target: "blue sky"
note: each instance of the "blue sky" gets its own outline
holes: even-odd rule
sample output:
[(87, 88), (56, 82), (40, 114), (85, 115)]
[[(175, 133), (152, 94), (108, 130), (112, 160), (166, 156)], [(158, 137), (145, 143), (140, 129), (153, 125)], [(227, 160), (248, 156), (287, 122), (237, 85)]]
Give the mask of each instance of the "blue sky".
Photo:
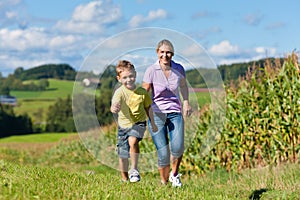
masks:
[[(267, 57), (283, 57), (291, 53), (295, 48), (297, 53), (300, 41), (299, 32), (299, 22), (297, 21), (300, 17), (297, 0), (278, 1), (264, 0), (229, 0), (225, 1), (217, 0), (206, 1), (202, 0), (196, 1), (192, 0), (176, 1), (167, 0), (163, 1), (143, 0), (93, 0), (0, 0), (0, 71), (5, 77), (19, 67), (26, 69), (42, 64), (55, 63), (67, 63), (78, 70), (82, 67), (84, 62), (94, 49), (104, 41), (111, 40), (117, 35), (132, 30), (153, 27), (156, 38), (160, 37), (158, 29), (165, 33), (171, 34), (170, 30), (187, 36), (191, 40), (201, 46), (216, 65), (225, 64), (255, 60)], [(149, 41), (153, 42), (153, 49), (157, 43), (142, 35), (150, 32), (146, 29), (137, 37), (126, 37), (118, 43), (115, 49), (137, 41), (141, 44), (147, 44), (149, 49)], [(154, 54), (149, 54), (150, 58), (146, 61), (147, 51), (136, 51), (136, 55), (132, 54), (129, 58), (137, 65), (146, 65), (156, 59)], [(175, 54), (180, 42), (172, 40), (175, 47)], [(143, 59), (139, 59), (142, 54)], [(135, 49), (139, 47), (135, 45)]]

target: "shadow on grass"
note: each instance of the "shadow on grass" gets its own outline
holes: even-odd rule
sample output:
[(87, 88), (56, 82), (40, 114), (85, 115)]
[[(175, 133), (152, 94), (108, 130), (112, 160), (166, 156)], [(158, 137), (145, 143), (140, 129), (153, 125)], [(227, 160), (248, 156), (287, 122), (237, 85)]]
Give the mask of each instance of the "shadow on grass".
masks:
[(249, 200), (260, 200), (261, 196), (263, 193), (267, 192), (268, 189), (264, 188), (261, 189), (253, 191), (251, 195), (249, 196)]

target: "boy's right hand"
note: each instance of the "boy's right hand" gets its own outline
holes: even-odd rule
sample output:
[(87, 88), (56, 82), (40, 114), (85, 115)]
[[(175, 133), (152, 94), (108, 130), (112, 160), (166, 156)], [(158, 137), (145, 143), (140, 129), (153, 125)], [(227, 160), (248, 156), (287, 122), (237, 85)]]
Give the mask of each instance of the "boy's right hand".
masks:
[(121, 109), (121, 104), (119, 103), (116, 103), (112, 104), (110, 109), (112, 113), (118, 113)]

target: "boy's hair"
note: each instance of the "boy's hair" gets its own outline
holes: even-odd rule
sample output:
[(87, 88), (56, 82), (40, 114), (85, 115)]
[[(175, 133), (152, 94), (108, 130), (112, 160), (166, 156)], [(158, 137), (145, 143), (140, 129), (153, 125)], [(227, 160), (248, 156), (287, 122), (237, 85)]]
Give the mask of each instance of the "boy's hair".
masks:
[(117, 76), (120, 76), (121, 73), (126, 70), (131, 70), (135, 71), (134, 65), (130, 62), (126, 60), (120, 60), (117, 65), (116, 68)]

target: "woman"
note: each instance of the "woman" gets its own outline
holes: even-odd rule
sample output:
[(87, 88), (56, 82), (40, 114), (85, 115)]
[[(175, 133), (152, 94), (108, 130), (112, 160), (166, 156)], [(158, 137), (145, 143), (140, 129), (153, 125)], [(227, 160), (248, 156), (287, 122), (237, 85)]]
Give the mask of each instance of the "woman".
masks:
[[(174, 54), (174, 48), (172, 44), (169, 40), (164, 39), (158, 43), (156, 50), (158, 57), (158, 61), (146, 69), (143, 80), (143, 87), (148, 91), (152, 90), (152, 101), (153, 99), (152, 107), (154, 114), (154, 121), (159, 131), (153, 133), (150, 122), (148, 125), (152, 138), (157, 150), (158, 160), (158, 168), (160, 175), (162, 184), (166, 185), (169, 179), (173, 187), (181, 187), (182, 185), (178, 171), (184, 150), (184, 129), (183, 116), (188, 116), (192, 113), (188, 97), (189, 96), (187, 84), (185, 76), (185, 70), (181, 65), (173, 61), (172, 58)], [(183, 100), (183, 105), (180, 99), (180, 92)], [(170, 173), (170, 163), (173, 170)]]

